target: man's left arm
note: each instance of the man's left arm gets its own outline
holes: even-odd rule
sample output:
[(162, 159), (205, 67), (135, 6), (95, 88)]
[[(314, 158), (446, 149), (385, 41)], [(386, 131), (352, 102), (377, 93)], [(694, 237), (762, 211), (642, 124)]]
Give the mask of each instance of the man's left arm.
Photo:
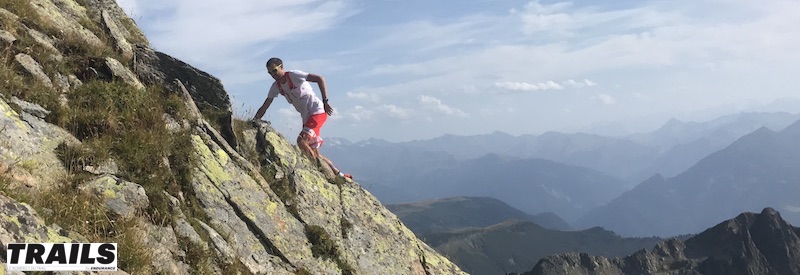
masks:
[(328, 98), (327, 91), (324, 78), (322, 76), (315, 74), (311, 74), (310, 72), (306, 78), (307, 81), (317, 83), (319, 87), (322, 97), (323, 105), (325, 110), (328, 115), (332, 115), (333, 113), (333, 109), (328, 102)]

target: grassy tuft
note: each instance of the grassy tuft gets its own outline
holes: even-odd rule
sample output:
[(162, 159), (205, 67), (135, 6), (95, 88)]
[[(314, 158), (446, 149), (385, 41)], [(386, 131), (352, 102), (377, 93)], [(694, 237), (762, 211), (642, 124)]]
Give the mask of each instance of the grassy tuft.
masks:
[(296, 275), (311, 275), (314, 273), (312, 273), (306, 269), (302, 267), (296, 269), (294, 273)]
[(350, 231), (352, 229), (353, 225), (350, 221), (343, 217), (340, 219), (340, 223), (341, 233), (343, 237), (343, 238), (347, 239)]
[[(0, 7), (5, 9), (18, 16), (20, 22), (12, 22), (8, 20), (3, 20), (3, 26), (12, 26), (17, 27), (21, 23), (30, 26), (40, 26), (42, 21), (38, 14), (34, 9), (29, 0), (0, 0)], [(7, 30), (9, 29), (3, 28)]]
[(312, 245), (312, 256), (325, 259), (330, 259), (334, 261), (342, 272), (342, 274), (355, 274), (355, 269), (342, 259), (341, 254), (335, 242), (327, 232), (322, 227), (314, 225), (305, 225), (305, 233), (309, 241)]
[(338, 253), (337, 247), (335, 243), (330, 236), (322, 227), (314, 225), (305, 225), (305, 233), (309, 241), (312, 245), (312, 252), (313, 256), (317, 257), (328, 258), (332, 259), (337, 257)]
[(193, 268), (191, 274), (215, 274), (213, 267), (214, 265), (214, 258), (210, 250), (198, 245), (184, 237), (178, 236), (178, 243), (182, 250), (186, 252), (185, 262)]
[[(169, 202), (162, 190), (176, 196), (182, 190), (190, 189), (190, 173), (196, 162), (191, 144), (191, 136), (188, 129), (173, 134), (167, 130), (162, 115), (165, 113), (184, 114), (185, 110), (179, 105), (165, 106), (164, 102), (176, 100), (160, 88), (150, 88), (144, 91), (136, 89), (125, 83), (115, 82), (90, 81), (69, 94), (72, 107), (62, 126), (89, 145), (95, 154), (106, 154), (117, 161), (120, 171), (120, 176), (143, 186), (151, 201), (147, 214), (154, 223), (164, 225), (170, 220), (171, 212)], [(105, 146), (91, 146), (98, 143)], [(104, 142), (95, 141), (108, 140)]]

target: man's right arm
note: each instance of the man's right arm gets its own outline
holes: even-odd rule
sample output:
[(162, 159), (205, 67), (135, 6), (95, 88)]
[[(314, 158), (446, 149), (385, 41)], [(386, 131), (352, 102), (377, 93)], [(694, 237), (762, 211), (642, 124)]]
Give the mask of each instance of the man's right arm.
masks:
[(257, 120), (261, 119), (271, 104), (274, 98), (267, 97), (261, 107), (259, 108), (254, 117), (253, 120)]

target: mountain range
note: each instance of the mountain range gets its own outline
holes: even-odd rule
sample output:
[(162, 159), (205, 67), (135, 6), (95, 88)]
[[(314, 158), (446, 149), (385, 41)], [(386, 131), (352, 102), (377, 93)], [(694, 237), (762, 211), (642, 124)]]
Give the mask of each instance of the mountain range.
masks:
[(593, 169), (627, 181), (631, 187), (657, 173), (670, 177), (682, 172), (704, 157), (727, 146), (739, 137), (763, 127), (778, 131), (800, 119), (800, 114), (781, 112), (773, 113), (752, 112), (728, 115), (706, 122), (682, 122), (674, 118), (652, 132), (620, 136), (603, 136), (590, 134), (549, 132), (538, 135), (526, 135), (514, 136), (501, 132), (470, 136), (445, 135), (438, 138), (395, 143), (377, 139), (354, 142), (339, 138), (330, 138), (324, 152), (343, 169), (351, 171), (367, 181), (381, 184), (427, 167), (442, 167), (455, 160), (473, 159), (489, 154), (495, 154), (523, 159), (530, 158), (539, 158)]
[[(554, 212), (569, 222), (576, 222), (581, 216), (584, 222), (592, 219), (584, 217), (587, 212), (610, 201), (641, 183), (647, 185), (661, 177), (673, 177), (685, 171), (707, 156), (730, 145), (737, 139), (761, 127), (780, 130), (800, 118), (800, 114), (780, 113), (742, 113), (723, 117), (707, 122), (683, 122), (673, 119), (653, 132), (619, 137), (606, 137), (584, 134), (545, 133), (539, 136), (524, 135), (515, 137), (501, 132), (476, 136), (461, 136), (449, 135), (429, 140), (395, 143), (374, 139), (355, 143), (341, 139), (330, 139), (325, 152), (342, 169), (354, 173), (377, 198), (386, 203), (396, 203), (425, 200), (453, 196), (488, 196), (497, 198), (528, 213)], [(602, 224), (579, 222), (578, 227), (585, 228)], [(630, 234), (631, 230), (621, 230), (620, 234)], [(643, 236), (653, 235), (642, 231)]]
[(655, 238), (622, 238), (611, 232), (598, 227), (586, 230), (573, 231), (568, 228), (566, 223), (553, 213), (544, 213), (536, 215), (529, 215), (494, 198), (482, 197), (454, 197), (421, 202), (387, 205), (387, 209), (394, 213), (421, 239), (445, 255), (464, 270), (473, 274), (505, 274), (509, 272), (522, 272), (530, 269), (539, 259), (555, 253), (574, 252), (589, 252), (600, 255), (611, 256), (624, 256), (641, 249), (651, 247), (663, 239)]
[(743, 212), (772, 207), (783, 212), (790, 223), (800, 224), (800, 149), (800, 120), (778, 132), (763, 127), (738, 139), (729, 146), (706, 157), (684, 172), (671, 178), (656, 175), (607, 204), (588, 213), (576, 223), (578, 227), (601, 226), (625, 236), (667, 236), (697, 232), (712, 225), (714, 221)]
[(542, 258), (554, 254), (572, 252), (579, 252), (610, 257), (619, 257), (628, 255), (642, 249), (651, 247), (663, 240), (658, 238), (623, 238), (611, 232), (598, 227), (577, 231), (562, 231), (546, 229), (529, 221), (510, 220), (484, 228), (474, 228), (457, 231), (433, 233), (419, 235), (420, 238), (457, 264), (463, 270), (472, 274), (504, 274), (512, 272), (523, 272), (528, 270)]
[(568, 221), (575, 220), (585, 213), (608, 202), (626, 190), (625, 184), (619, 179), (586, 168), (540, 159), (519, 159), (491, 154), (475, 159), (456, 162), (449, 166), (406, 176), (404, 180), (391, 185), (404, 185), (406, 191), (423, 200), (455, 196), (487, 196), (499, 199), (518, 209), (530, 213), (552, 212)]
[(448, 231), (473, 227), (485, 227), (510, 220), (530, 221), (545, 228), (555, 230), (570, 230), (569, 224), (552, 212), (548, 212), (532, 215), (512, 207), (497, 199), (486, 197), (452, 197), (447, 198), (420, 202), (386, 205), (386, 207), (401, 219), (407, 227), (417, 234), (423, 234), (434, 232)]

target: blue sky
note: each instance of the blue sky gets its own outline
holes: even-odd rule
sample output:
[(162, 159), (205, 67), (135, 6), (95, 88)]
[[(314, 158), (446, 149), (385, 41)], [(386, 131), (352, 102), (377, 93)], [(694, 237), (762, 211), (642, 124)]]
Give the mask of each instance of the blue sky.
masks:
[[(381, 0), (362, 1), (166, 0), (116, 0), (147, 34), (153, 48), (181, 59), (220, 78), (233, 101), (235, 112), (241, 117), (251, 117), (264, 99), (272, 81), (263, 65), (269, 57), (281, 57), (287, 69), (298, 69), (325, 76), (334, 113), (321, 134), (357, 140), (379, 138), (394, 141), (433, 138), (444, 134), (471, 135), (501, 131), (516, 135), (557, 131), (568, 132), (583, 131), (610, 134), (652, 130), (673, 117), (684, 120), (704, 120), (739, 111), (799, 111), (800, 93), (800, 51), (795, 50), (800, 43), (800, 0), (777, 0), (571, 1), (520, 1), (486, 0), (453, 1)], [(277, 99), (264, 117), (287, 137), (294, 137), (302, 125), (299, 116), (284, 99)]]

